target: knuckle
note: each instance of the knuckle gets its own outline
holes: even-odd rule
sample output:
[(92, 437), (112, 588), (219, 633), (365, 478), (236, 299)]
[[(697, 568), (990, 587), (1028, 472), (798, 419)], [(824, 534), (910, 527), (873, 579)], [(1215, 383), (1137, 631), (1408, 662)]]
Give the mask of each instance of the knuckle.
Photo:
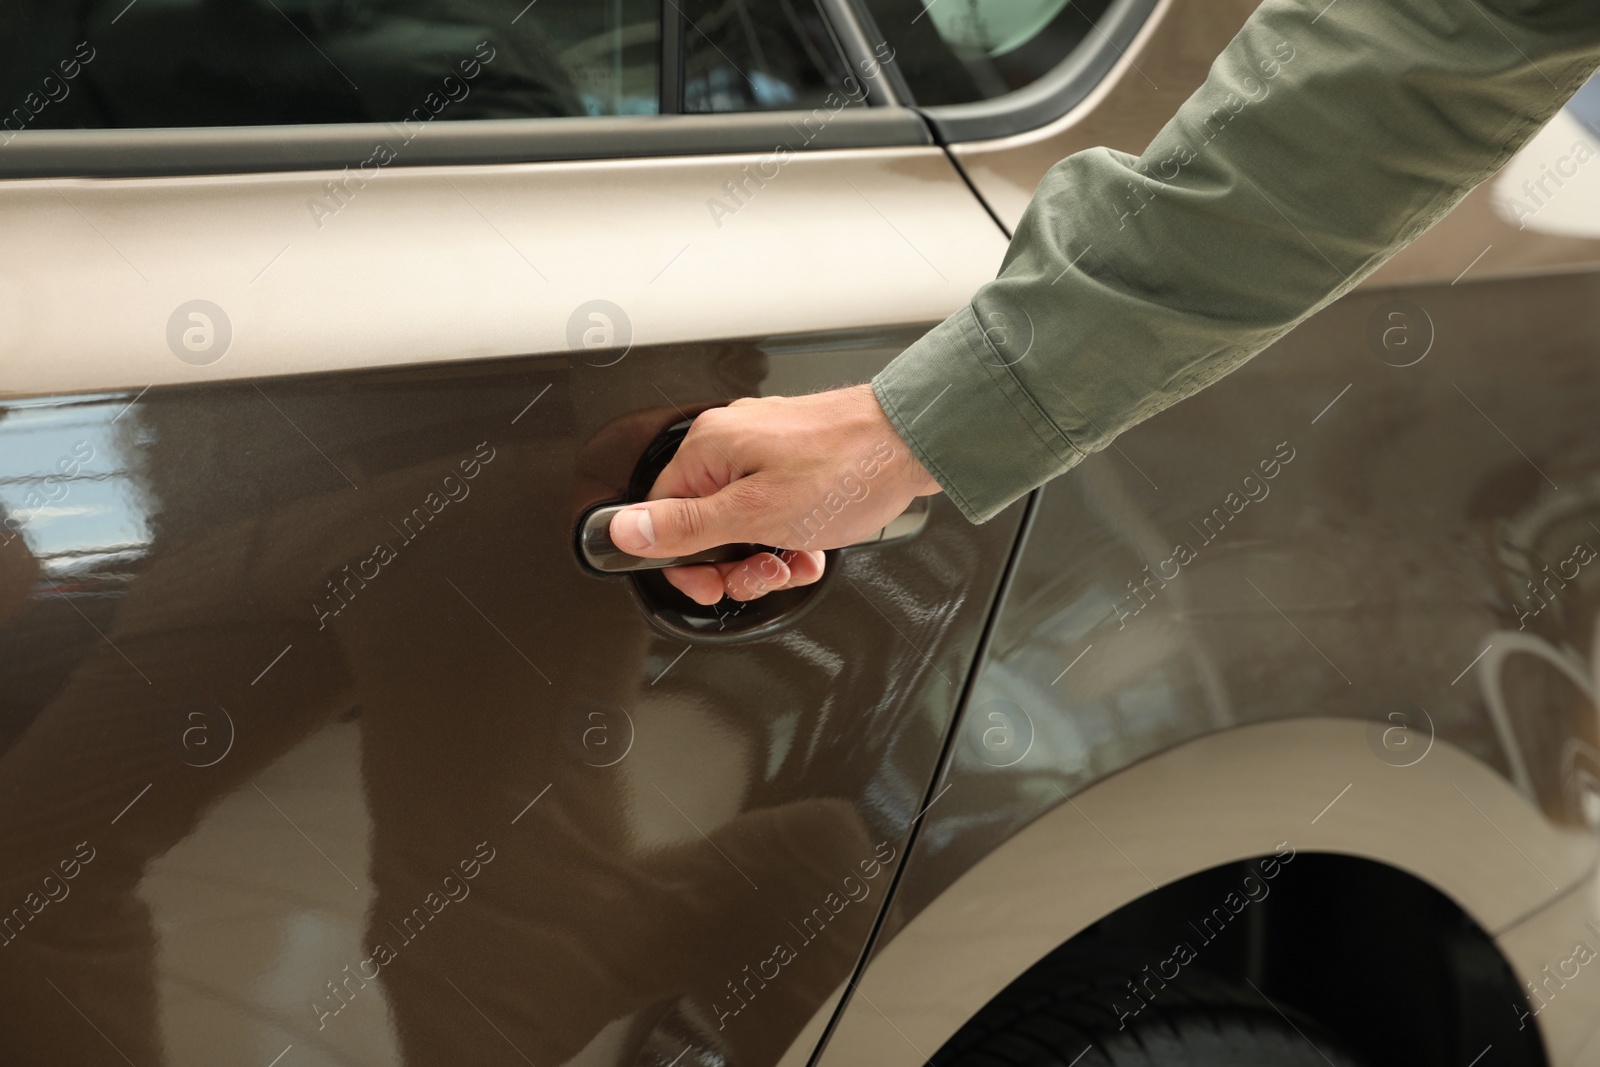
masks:
[(713, 407), (702, 412), (694, 418), (689, 430), (689, 435), (702, 434), (723, 428), (726, 424), (730, 413), (729, 407)]
[(723, 448), (730, 429), (724, 409), (716, 408), (698, 415), (690, 426), (678, 451), (692, 453), (698, 450), (710, 449), (714, 450)]
[(697, 542), (703, 536), (705, 528), (704, 510), (699, 501), (695, 499), (678, 499), (672, 501), (665, 510), (666, 525), (671, 536), (676, 539)]

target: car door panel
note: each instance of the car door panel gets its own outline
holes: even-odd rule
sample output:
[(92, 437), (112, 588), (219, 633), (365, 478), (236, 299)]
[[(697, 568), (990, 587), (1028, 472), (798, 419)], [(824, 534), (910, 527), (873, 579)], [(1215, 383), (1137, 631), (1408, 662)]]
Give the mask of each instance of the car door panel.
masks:
[[(801, 611), (737, 640), (737, 608), (701, 639), (659, 626), (630, 579), (597, 577), (577, 562), (574, 526), (590, 506), (625, 497), (639, 457), (667, 426), (729, 399), (863, 381), (995, 271), (1005, 238), (938, 147), (820, 148), (886, 128), (884, 114), (797, 112), (767, 152), (135, 177), (24, 177), (0, 183), (3, 402), (0, 418), (0, 660), (6, 680), (0, 762), (5, 904), (4, 1026), (23, 1062), (483, 1063), (776, 1062), (854, 968), (927, 791), (1022, 511), (974, 528), (942, 501), (913, 540), (840, 555)], [(29, 166), (141, 141), (136, 131), (52, 132), (16, 142)], [(187, 154), (225, 153), (230, 134), (152, 132)], [(716, 143), (707, 117), (653, 125), (644, 150), (681, 121), (687, 146)], [(429, 140), (443, 152), (480, 135), (462, 124)], [(315, 159), (351, 130), (309, 134)], [(260, 156), (283, 129), (243, 137)]]
[(644, 1048), (720, 1050), (740, 1063), (772, 1063), (855, 963), (923, 797), (1016, 527), (1017, 511), (979, 528), (940, 504), (917, 539), (841, 559), (802, 619), (746, 643), (699, 644), (651, 628), (623, 579), (595, 577), (577, 565), (571, 534), (580, 511), (621, 494), (644, 444), (681, 414), (734, 396), (823, 384), (844, 369), (867, 374), (906, 342), (894, 332), (637, 348), (621, 366), (558, 356), (184, 386), (11, 404), (0, 424), (4, 455), (40, 457), (7, 481), (42, 487), (57, 453), (93, 452), (51, 506), (8, 508), (7, 568), (12, 599), (0, 644), (9, 680), (3, 765), (8, 897), (20, 902), (81, 841), (93, 853), (63, 900), (7, 933), (7, 1029), (30, 1054), (93, 1064), (111, 1052), (78, 1010), (137, 1062), (186, 1063), (292, 1045), (325, 1062), (564, 1062), (591, 1045), (587, 1062), (624, 1063)]

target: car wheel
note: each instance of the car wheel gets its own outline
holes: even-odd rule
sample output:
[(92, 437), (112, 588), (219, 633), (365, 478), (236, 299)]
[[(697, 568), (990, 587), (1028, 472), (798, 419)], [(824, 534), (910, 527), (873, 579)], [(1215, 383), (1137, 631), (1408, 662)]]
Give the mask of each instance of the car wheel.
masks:
[(1249, 989), (1198, 974), (1182, 976), (1183, 987), (1168, 985), (1141, 1002), (1128, 990), (1130, 971), (1119, 976), (1087, 978), (1045, 974), (1033, 976), (986, 1007), (933, 1058), (934, 1067), (1364, 1067), (1312, 1020)]

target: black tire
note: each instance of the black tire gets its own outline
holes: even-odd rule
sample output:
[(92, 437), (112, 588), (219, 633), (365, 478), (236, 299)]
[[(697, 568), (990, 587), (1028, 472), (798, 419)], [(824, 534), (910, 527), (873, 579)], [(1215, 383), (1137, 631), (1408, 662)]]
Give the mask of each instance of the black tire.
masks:
[(1031, 974), (980, 1012), (932, 1060), (933, 1067), (1331, 1067), (1364, 1067), (1313, 1022), (1281, 1004), (1275, 1006), (1249, 987), (1236, 987), (1200, 974), (1184, 974), (1181, 985), (1168, 985), (1124, 1021), (1120, 1015), (1139, 1003), (1127, 990), (1127, 974), (1091, 978), (1074, 977), (1070, 972)]

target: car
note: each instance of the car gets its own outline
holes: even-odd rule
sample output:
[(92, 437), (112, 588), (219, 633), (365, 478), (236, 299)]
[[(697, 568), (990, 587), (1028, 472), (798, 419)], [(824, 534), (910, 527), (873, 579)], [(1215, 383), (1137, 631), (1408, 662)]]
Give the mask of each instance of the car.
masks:
[[(605, 539), (604, 509), (643, 497), (693, 419), (732, 400), (863, 382), (994, 275), (1032, 190), (1056, 160), (1095, 144), (1139, 153), (1252, 11), (1249, 0), (534, 0), (115, 2), (14, 8), (0, 78), (0, 926), (0, 1063), (32, 1065), (389, 1064), (796, 1067), (1199, 1064), (1483, 1067), (1600, 1064), (1600, 644), (1599, 233), (1594, 90), (1588, 88), (1507, 169), (1382, 270), (1244, 367), (978, 526), (941, 496), (831, 559), (817, 585), (702, 608)], [(809, 536), (875, 489), (870, 455), (806, 519)], [(1285, 92), (1318, 33), (1311, 8), (1259, 91)], [(1363, 152), (1334, 126), (1309, 135)], [(1328, 176), (1298, 169), (1308, 199)]]

